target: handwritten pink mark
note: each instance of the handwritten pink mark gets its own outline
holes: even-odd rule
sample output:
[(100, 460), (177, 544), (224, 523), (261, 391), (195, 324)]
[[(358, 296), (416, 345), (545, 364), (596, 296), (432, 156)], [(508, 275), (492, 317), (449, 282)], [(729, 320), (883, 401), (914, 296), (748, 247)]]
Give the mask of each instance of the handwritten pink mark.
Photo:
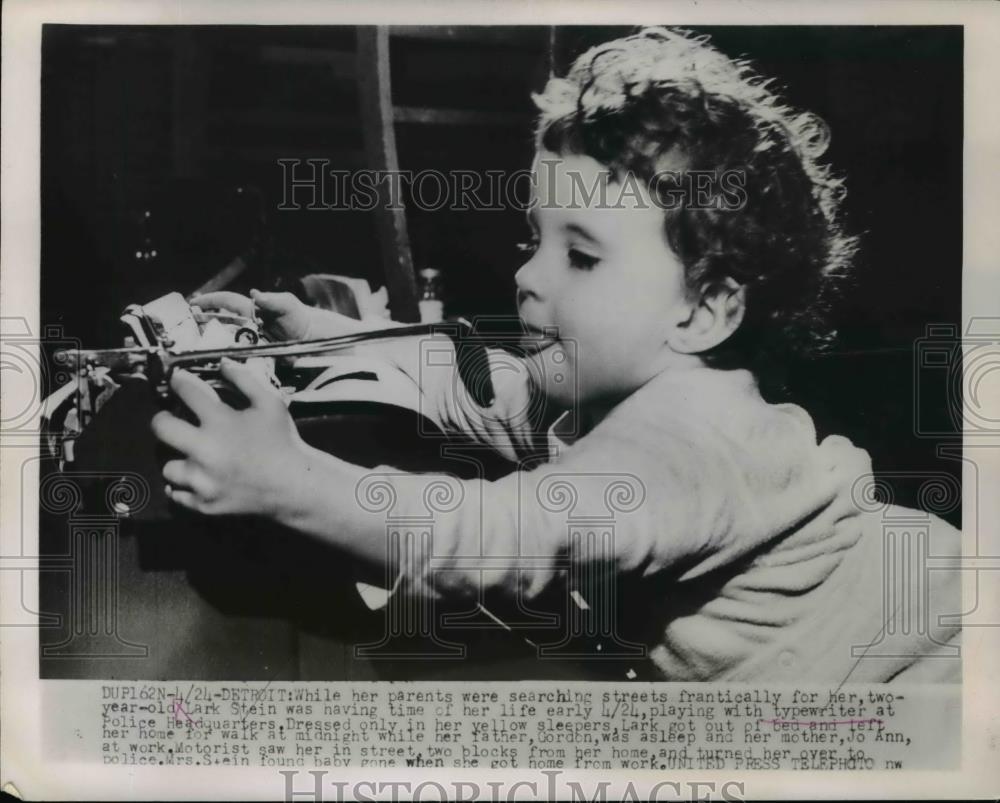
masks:
[(185, 709), (182, 701), (176, 698), (171, 701), (171, 708), (175, 721), (181, 721), (179, 714), (183, 714), (187, 721), (194, 725), (198, 725), (191, 717)]
[(826, 720), (812, 720), (808, 721), (796, 720), (768, 719), (759, 719), (758, 722), (779, 725), (797, 725), (814, 727), (819, 724), (840, 725), (871, 724), (883, 724), (882, 719), (873, 718), (869, 719)]

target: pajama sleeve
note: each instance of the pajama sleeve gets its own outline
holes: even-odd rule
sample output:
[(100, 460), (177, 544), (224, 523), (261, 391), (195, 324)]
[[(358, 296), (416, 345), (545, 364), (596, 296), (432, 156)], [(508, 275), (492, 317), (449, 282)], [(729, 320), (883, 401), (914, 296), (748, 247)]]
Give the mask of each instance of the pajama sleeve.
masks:
[[(587, 565), (605, 564), (615, 571), (650, 575), (668, 569), (680, 580), (690, 579), (738, 560), (850, 496), (851, 483), (871, 466), (867, 454), (842, 439), (817, 444), (811, 421), (762, 404), (741, 407), (712, 383), (729, 381), (725, 375), (695, 392), (683, 378), (662, 378), (662, 387), (642, 388), (613, 409), (595, 428), (564, 448), (552, 461), (531, 470), (517, 470), (498, 480), (462, 480), (442, 474), (415, 475), (387, 470), (371, 478), (392, 502), (387, 520), (425, 522), (419, 530), (399, 530), (394, 548), (393, 588), (422, 596), (475, 594), (479, 589), (496, 589), (531, 600), (559, 574), (582, 572)], [(512, 456), (527, 433), (530, 381), (526, 371), (511, 370), (497, 382), (497, 399), (490, 408), (478, 408), (459, 384), (446, 357), (420, 380), (429, 416), (446, 429), (460, 429)], [(502, 358), (490, 354), (491, 367), (502, 367)]]
[(387, 474), (383, 480), (393, 489), (396, 516), (429, 522), (420, 543), (399, 544), (399, 587), (417, 595), (473, 595), (480, 589), (495, 589), (530, 601), (559, 574), (580, 576), (588, 566), (603, 564), (615, 571), (649, 575), (669, 568), (685, 580), (737, 559), (831, 504), (848, 475), (816, 467), (814, 471), (793, 472), (763, 497), (746, 477), (745, 456), (708, 431), (662, 428), (657, 433), (611, 426), (594, 432), (565, 451), (558, 461), (527, 471), (516, 471), (496, 481), (460, 481), (451, 477)]

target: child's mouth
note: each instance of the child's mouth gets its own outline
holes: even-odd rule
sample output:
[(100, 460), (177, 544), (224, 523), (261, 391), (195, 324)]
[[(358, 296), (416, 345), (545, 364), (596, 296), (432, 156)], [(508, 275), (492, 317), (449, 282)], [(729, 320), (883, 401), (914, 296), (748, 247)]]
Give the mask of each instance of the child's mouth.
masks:
[(555, 327), (550, 326), (541, 328), (526, 323), (522, 323), (524, 331), (520, 339), (519, 346), (528, 355), (536, 354), (555, 345), (558, 341), (557, 331)]

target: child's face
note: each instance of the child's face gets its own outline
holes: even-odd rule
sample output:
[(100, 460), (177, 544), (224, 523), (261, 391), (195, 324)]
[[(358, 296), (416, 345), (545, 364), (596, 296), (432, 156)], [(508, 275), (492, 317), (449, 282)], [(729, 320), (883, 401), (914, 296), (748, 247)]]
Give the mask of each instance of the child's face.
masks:
[[(625, 194), (600, 163), (588, 156), (562, 156), (540, 151), (534, 165), (536, 196), (528, 217), (535, 235), (533, 257), (517, 272), (519, 314), (529, 328), (554, 328), (555, 340), (530, 359), (537, 364), (545, 392), (555, 403), (572, 404), (574, 391), (581, 406), (615, 404), (671, 364), (676, 357), (667, 342), (671, 329), (690, 314), (682, 264), (666, 243), (662, 211), (650, 199), (643, 186), (639, 198), (631, 189), (640, 183), (630, 184)], [(603, 176), (609, 182), (604, 204), (598, 191), (587, 204), (587, 195)]]

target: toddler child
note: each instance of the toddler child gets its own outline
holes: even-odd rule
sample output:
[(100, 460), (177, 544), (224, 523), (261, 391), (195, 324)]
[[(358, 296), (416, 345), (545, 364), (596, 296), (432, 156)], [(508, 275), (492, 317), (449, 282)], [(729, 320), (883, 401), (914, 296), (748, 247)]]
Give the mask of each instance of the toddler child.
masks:
[[(856, 245), (838, 219), (843, 185), (819, 159), (826, 145), (825, 128), (815, 116), (794, 111), (744, 62), (729, 59), (703, 38), (683, 31), (651, 29), (592, 49), (578, 58), (566, 78), (552, 78), (541, 95), (527, 261), (516, 275), (518, 308), (526, 333), (521, 358), (490, 351), (495, 400), (481, 408), (457, 379), (453, 359), (425, 360), (427, 343), (404, 339), (376, 347), (421, 387), (423, 412), (446, 431), (462, 431), (517, 461), (529, 452), (537, 399), (566, 410), (549, 431), (549, 461), (490, 482), (380, 471), (397, 517), (428, 515), (427, 486), (446, 481), (451, 495), (434, 513), (433, 549), (405, 561), (387, 547), (385, 513), (362, 503), (370, 472), (304, 445), (280, 398), (242, 366), (228, 362), (222, 372), (252, 402), (246, 410), (232, 410), (191, 373), (175, 372), (172, 388), (197, 416), (197, 426), (162, 412), (152, 422), (157, 436), (182, 454), (163, 468), (173, 501), (206, 514), (257, 514), (329, 543), (370, 567), (394, 567), (393, 593), (425, 597), (502, 590), (526, 604), (575, 564), (596, 560), (570, 543), (568, 520), (613, 516), (613, 539), (597, 557), (612, 564), (616, 577), (643, 602), (617, 616), (646, 624), (648, 653), (665, 680), (853, 682), (959, 676), (952, 643), (958, 628), (940, 625), (937, 614), (959, 611), (957, 572), (927, 572), (923, 566), (887, 564), (881, 513), (858, 505), (871, 467), (868, 455), (840, 436), (818, 440), (810, 415), (795, 405), (766, 403), (758, 388), (787, 351), (818, 342), (830, 284), (848, 269)], [(305, 306), (287, 294), (254, 293), (254, 301), (275, 332), (291, 339), (358, 331), (364, 324)], [(958, 554), (959, 532), (929, 515), (932, 554)], [(902, 612), (890, 587), (899, 582), (900, 570), (926, 595)], [(194, 303), (247, 311), (248, 298), (215, 293)], [(893, 626), (903, 615), (923, 619), (907, 630)]]

